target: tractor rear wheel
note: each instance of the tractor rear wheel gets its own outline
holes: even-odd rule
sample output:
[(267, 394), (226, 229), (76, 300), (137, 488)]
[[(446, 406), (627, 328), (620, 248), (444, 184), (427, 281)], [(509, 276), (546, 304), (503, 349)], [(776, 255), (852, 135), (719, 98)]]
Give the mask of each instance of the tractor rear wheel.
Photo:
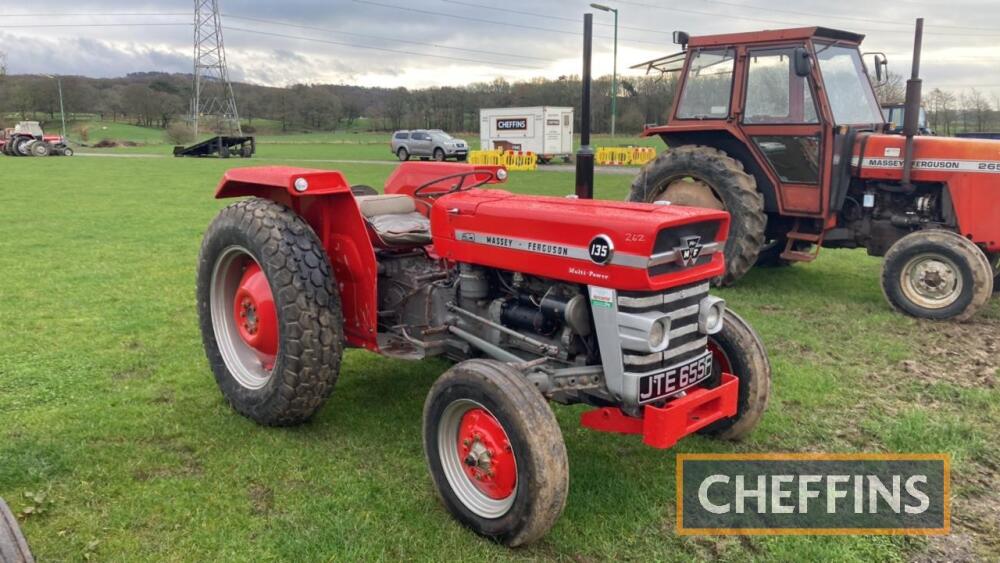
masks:
[(767, 219), (763, 207), (763, 198), (758, 190), (753, 176), (744, 171), (742, 163), (720, 150), (708, 146), (690, 145), (670, 149), (645, 165), (632, 184), (629, 200), (638, 202), (669, 201), (677, 205), (708, 208), (728, 211), (731, 215), (730, 231), (725, 247), (726, 273), (714, 281), (718, 285), (730, 285), (745, 275), (754, 265), (765, 242), (765, 230)]
[(289, 208), (265, 199), (247, 199), (224, 208), (206, 231), (199, 258), (197, 289), (199, 319), (205, 351), (221, 392), (236, 411), (261, 424), (277, 426), (295, 425), (309, 420), (327, 400), (337, 380), (344, 346), (343, 317), (339, 293), (326, 252), (311, 227)]
[(567, 456), (559, 425), (542, 394), (514, 368), (497, 361), (473, 359), (457, 364), (440, 377), (430, 390), (424, 406), (423, 429), (425, 454), (438, 495), (454, 517), (477, 533), (512, 547), (532, 542), (543, 536), (561, 515), (567, 496), (569, 478)]
[(917, 231), (905, 236), (892, 245), (885, 256), (882, 269), (882, 289), (887, 300), (894, 309), (915, 317), (936, 320), (964, 321), (969, 319), (989, 301), (993, 290), (994, 270), (984, 252), (965, 237), (951, 231), (934, 229)]
[(751, 326), (733, 311), (727, 310), (723, 327), (720, 332), (709, 337), (709, 348), (713, 354), (713, 367), (716, 371), (717, 378), (724, 372), (734, 375), (739, 381), (737, 412), (735, 416), (715, 422), (699, 432), (706, 435), (728, 440), (740, 440), (746, 437), (758, 424), (768, 404), (771, 382), (771, 368), (766, 351), (759, 337)]

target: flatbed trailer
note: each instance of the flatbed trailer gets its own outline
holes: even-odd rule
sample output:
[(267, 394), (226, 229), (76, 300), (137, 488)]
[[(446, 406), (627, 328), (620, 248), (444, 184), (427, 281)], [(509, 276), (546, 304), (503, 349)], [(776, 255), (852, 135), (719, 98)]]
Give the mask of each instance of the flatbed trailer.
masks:
[(228, 158), (235, 155), (245, 158), (251, 158), (256, 151), (255, 140), (254, 136), (217, 136), (187, 147), (181, 146), (175, 146), (173, 152), (174, 157), (208, 157), (216, 155), (220, 158)]

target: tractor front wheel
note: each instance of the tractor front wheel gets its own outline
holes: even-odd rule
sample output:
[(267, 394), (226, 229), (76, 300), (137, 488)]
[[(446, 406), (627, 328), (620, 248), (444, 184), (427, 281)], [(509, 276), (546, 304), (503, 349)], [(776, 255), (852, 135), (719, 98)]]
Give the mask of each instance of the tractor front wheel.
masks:
[(742, 163), (720, 150), (708, 146), (690, 145), (670, 149), (645, 165), (632, 184), (629, 200), (637, 202), (668, 201), (676, 205), (707, 208), (728, 211), (731, 216), (731, 225), (725, 248), (726, 273), (714, 281), (718, 285), (730, 285), (742, 277), (753, 267), (764, 244), (767, 218), (764, 212), (763, 197), (757, 189), (756, 178), (744, 171)]
[(885, 255), (882, 270), (882, 289), (887, 300), (894, 309), (915, 317), (936, 320), (964, 321), (969, 319), (990, 300), (994, 283), (994, 270), (984, 252), (969, 240), (951, 231), (934, 229), (913, 232), (897, 241)]
[(292, 425), (308, 421), (328, 399), (338, 378), (344, 344), (342, 308), (339, 293), (326, 252), (311, 227), (290, 209), (267, 199), (247, 199), (224, 208), (206, 231), (199, 258), (197, 292), (200, 325), (207, 358), (223, 395), (236, 411), (261, 424), (279, 426)]
[(566, 450), (558, 423), (543, 396), (514, 368), (496, 361), (475, 359), (459, 363), (442, 375), (433, 386), (425, 402), (423, 418), (424, 449), (435, 487), (446, 508), (454, 517), (477, 533), (512, 547), (532, 542), (543, 536), (561, 515), (567, 497), (569, 476)]
[(716, 371), (716, 381), (723, 371), (738, 378), (738, 399), (736, 415), (716, 422), (703, 429), (700, 433), (727, 440), (742, 440), (757, 426), (768, 404), (771, 384), (771, 368), (766, 351), (758, 335), (748, 323), (731, 310), (727, 310), (722, 331), (709, 337), (709, 348), (713, 354), (713, 367)]

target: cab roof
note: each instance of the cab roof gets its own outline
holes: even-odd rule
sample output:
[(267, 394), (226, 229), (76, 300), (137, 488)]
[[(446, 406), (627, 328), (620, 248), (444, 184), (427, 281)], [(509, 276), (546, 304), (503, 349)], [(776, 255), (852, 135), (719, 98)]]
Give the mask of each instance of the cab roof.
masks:
[(791, 40), (804, 40), (812, 38), (826, 39), (854, 44), (859, 44), (864, 40), (865, 35), (824, 27), (802, 27), (776, 30), (697, 36), (691, 36), (688, 47), (697, 48), (741, 44), (760, 43)]

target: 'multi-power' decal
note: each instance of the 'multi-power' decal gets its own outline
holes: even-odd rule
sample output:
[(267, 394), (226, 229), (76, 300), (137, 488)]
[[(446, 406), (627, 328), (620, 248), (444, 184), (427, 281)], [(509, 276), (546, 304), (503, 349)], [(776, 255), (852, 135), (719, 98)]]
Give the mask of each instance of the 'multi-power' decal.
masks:
[[(915, 170), (941, 170), (970, 173), (985, 173), (1000, 174), (1000, 161), (989, 161), (946, 159), (914, 159), (913, 166)], [(862, 163), (864, 168), (883, 169), (902, 169), (904, 160), (899, 158), (865, 157)], [(852, 160), (852, 166), (858, 166), (859, 158), (855, 156)]]

